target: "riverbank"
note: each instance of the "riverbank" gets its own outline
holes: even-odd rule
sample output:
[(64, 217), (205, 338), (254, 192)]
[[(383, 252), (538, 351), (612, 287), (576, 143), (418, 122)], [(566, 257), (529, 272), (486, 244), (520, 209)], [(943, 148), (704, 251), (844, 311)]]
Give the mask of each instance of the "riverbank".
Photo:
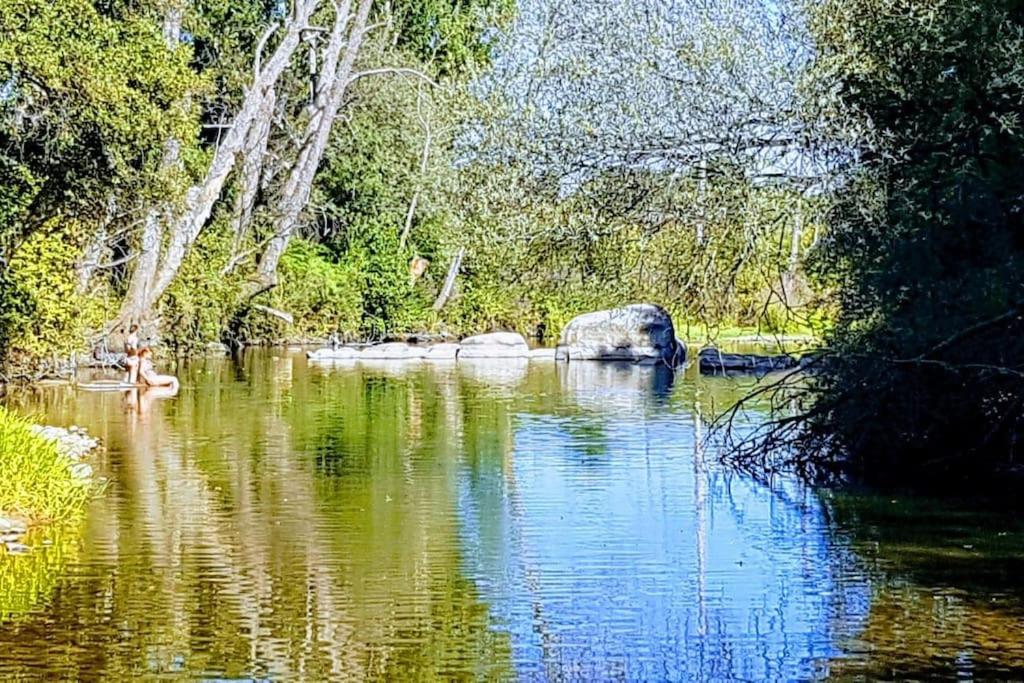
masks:
[(0, 546), (12, 553), (27, 550), (21, 543), (22, 536), (33, 525), (67, 520), (80, 512), (95, 489), (92, 467), (83, 460), (99, 447), (99, 442), (78, 428), (41, 427), (0, 407)]

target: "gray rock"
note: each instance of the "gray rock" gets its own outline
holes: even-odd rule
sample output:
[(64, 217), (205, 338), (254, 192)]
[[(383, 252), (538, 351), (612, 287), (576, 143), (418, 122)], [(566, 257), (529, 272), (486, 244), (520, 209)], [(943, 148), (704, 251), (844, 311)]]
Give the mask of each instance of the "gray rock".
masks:
[(339, 347), (337, 348), (324, 348), (313, 351), (307, 352), (307, 358), (314, 361), (323, 360), (355, 360), (360, 356), (359, 351), (350, 347)]
[(453, 343), (439, 343), (431, 346), (427, 348), (424, 357), (425, 360), (434, 361), (452, 361), (456, 360), (461, 348), (459, 344)]
[(499, 332), (472, 336), (462, 340), (458, 359), (487, 359), (528, 358), (530, 349), (525, 340), (520, 334), (512, 332)]
[(670, 316), (662, 307), (650, 304), (633, 304), (621, 308), (595, 312), (575, 317), (563, 330), (557, 350), (557, 358), (564, 361), (593, 360), (604, 361), (663, 362), (673, 367), (684, 363), (686, 359), (685, 347), (677, 342), (674, 327)]
[(93, 469), (88, 463), (76, 463), (71, 466), (71, 473), (73, 477), (81, 481), (91, 480), (93, 475)]
[(33, 431), (42, 438), (54, 442), (59, 452), (70, 459), (76, 461), (82, 458), (99, 447), (98, 440), (89, 436), (83, 429), (79, 428), (75, 431), (51, 426), (34, 426)]
[(766, 374), (770, 372), (785, 370), (797, 367), (801, 361), (789, 355), (778, 355), (768, 356), (752, 354), (735, 354), (723, 353), (713, 346), (701, 350), (698, 355), (699, 361), (699, 369), (702, 374), (714, 375), (719, 374)]
[(371, 360), (415, 360), (422, 359), (426, 352), (425, 348), (410, 345), (405, 343), (397, 342), (391, 342), (368, 347), (360, 352), (359, 358)]
[(5, 546), (8, 552), (12, 554), (21, 554), (28, 553), (31, 549), (30, 547), (24, 544), (16, 542), (7, 542)]

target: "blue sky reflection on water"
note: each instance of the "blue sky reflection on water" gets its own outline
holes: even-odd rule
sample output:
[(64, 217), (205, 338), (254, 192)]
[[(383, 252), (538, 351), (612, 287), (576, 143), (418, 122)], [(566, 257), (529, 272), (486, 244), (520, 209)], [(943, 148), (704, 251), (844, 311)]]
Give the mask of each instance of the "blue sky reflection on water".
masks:
[(464, 468), (459, 479), (459, 503), (466, 570), (491, 608), (495, 628), (510, 632), (516, 674), (528, 679), (730, 680), (794, 679), (823, 675), (828, 660), (841, 654), (838, 643), (856, 633), (867, 617), (871, 588), (852, 555), (831, 532), (823, 508), (813, 493), (791, 484), (774, 490), (709, 465), (696, 448), (694, 415), (671, 409), (657, 391), (644, 390), (654, 378), (637, 370), (630, 376), (605, 375), (621, 398), (624, 383), (633, 383), (633, 402), (610, 404), (602, 398), (608, 385), (589, 377), (576, 402), (597, 409), (589, 414), (569, 416), (520, 414), (515, 417), (511, 454), (504, 458), (504, 471)]

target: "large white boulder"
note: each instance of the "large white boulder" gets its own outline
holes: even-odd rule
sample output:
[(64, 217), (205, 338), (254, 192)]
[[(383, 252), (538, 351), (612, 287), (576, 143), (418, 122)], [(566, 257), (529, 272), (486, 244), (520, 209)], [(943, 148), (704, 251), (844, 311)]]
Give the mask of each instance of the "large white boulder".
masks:
[(525, 340), (520, 334), (511, 332), (498, 332), (473, 336), (462, 340), (458, 356), (460, 360), (465, 359), (523, 358), (528, 358), (530, 350)]
[(634, 304), (620, 308), (584, 314), (573, 319), (563, 330), (557, 350), (557, 359), (566, 361), (587, 360), (612, 361), (626, 361), (643, 363), (662, 362), (674, 367), (685, 362), (686, 348), (677, 341), (671, 317), (662, 307), (651, 304)]
[(375, 345), (365, 348), (359, 355), (360, 359), (373, 360), (415, 360), (422, 359), (427, 351), (424, 347), (412, 346), (408, 344), (400, 342), (394, 342)]

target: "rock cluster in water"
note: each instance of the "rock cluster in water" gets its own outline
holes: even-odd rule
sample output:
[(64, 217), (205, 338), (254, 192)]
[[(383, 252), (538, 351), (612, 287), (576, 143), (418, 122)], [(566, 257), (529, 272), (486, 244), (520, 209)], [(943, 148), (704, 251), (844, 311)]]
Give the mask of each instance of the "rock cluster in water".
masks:
[[(69, 460), (71, 475), (85, 485), (93, 480), (93, 468), (82, 460), (99, 447), (99, 440), (92, 437), (82, 428), (74, 426), (67, 429), (51, 426), (33, 426), (33, 431), (43, 439), (54, 442), (58, 452)], [(27, 524), (22, 520), (0, 516), (0, 544), (10, 553), (23, 553), (30, 549), (20, 541), (29, 528)]]
[(353, 347), (324, 348), (306, 354), (312, 360), (368, 361), (394, 360), (456, 361), (463, 360), (519, 359), (537, 361), (624, 361), (636, 363), (664, 363), (674, 368), (686, 362), (685, 345), (677, 339), (671, 318), (663, 308), (650, 304), (635, 304), (616, 309), (585, 314), (570, 321), (563, 332), (557, 348), (531, 349), (522, 335), (512, 332), (497, 332), (472, 336), (464, 339), (459, 343), (442, 343), (429, 346), (421, 346), (398, 342), (380, 344), (361, 349)]

